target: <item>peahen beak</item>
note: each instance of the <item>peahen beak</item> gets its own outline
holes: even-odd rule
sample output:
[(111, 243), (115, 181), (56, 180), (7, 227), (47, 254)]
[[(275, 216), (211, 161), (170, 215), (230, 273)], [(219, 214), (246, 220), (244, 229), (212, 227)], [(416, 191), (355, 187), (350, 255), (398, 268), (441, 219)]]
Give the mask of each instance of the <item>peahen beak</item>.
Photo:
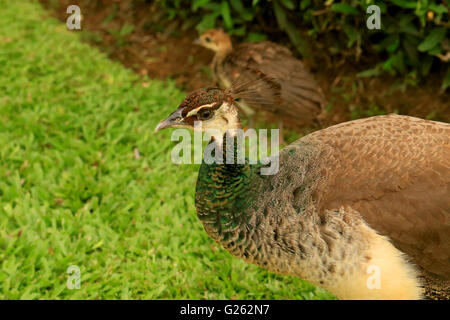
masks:
[(174, 127), (182, 126), (185, 124), (183, 120), (182, 113), (182, 109), (177, 109), (177, 110), (173, 112), (170, 116), (163, 120), (156, 126), (155, 131), (155, 132), (159, 131), (163, 129)]
[(196, 45), (202, 45), (201, 39), (199, 37), (195, 39), (192, 43)]

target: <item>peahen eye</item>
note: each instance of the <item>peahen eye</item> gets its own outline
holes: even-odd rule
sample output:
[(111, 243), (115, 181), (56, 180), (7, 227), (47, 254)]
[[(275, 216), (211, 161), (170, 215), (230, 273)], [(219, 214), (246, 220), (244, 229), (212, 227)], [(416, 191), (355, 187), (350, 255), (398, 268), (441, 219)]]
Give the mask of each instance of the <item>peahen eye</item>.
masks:
[(198, 112), (198, 116), (200, 120), (205, 120), (209, 119), (212, 115), (212, 112), (211, 111), (207, 109), (204, 109)]
[(209, 43), (210, 41), (211, 43), (211, 40), (208, 36), (207, 38), (206, 36), (205, 41)]

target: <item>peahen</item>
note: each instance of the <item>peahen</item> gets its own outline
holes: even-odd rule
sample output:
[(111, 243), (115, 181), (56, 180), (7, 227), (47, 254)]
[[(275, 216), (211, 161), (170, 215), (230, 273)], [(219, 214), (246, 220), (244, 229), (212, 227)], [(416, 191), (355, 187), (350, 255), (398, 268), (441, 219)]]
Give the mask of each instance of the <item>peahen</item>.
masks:
[[(386, 115), (346, 122), (310, 134), (285, 147), (279, 154), (279, 172), (274, 175), (261, 175), (262, 164), (214, 163), (201, 165), (196, 186), (196, 206), (197, 214), (209, 236), (234, 255), (271, 271), (300, 277), (326, 289), (341, 299), (394, 299), (449, 298), (450, 268), (450, 125), (406, 116)], [(241, 95), (248, 96), (244, 84), (237, 89), (206, 88), (195, 91), (186, 97), (177, 110), (159, 124), (155, 130), (167, 128), (194, 128), (194, 122), (201, 121), (203, 129), (216, 128), (224, 134), (241, 127), (236, 101)], [(225, 153), (230, 150), (226, 139), (212, 139), (210, 143), (216, 145)]]
[[(324, 109), (326, 100), (320, 87), (312, 75), (306, 69), (302, 62), (293, 56), (291, 52), (286, 47), (267, 41), (256, 43), (241, 43), (233, 48), (230, 36), (220, 29), (212, 29), (202, 35), (194, 42), (215, 52), (211, 67), (214, 80), (220, 88), (227, 89), (238, 79), (253, 79), (251, 69), (259, 70), (269, 76), (276, 78), (282, 87), (281, 96), (285, 103), (271, 105), (263, 103), (247, 105), (245, 99), (238, 104), (248, 116), (252, 117), (254, 109), (267, 111), (276, 116), (283, 122), (295, 127), (322, 120), (325, 115)], [(265, 91), (258, 92), (262, 100), (267, 96)]]

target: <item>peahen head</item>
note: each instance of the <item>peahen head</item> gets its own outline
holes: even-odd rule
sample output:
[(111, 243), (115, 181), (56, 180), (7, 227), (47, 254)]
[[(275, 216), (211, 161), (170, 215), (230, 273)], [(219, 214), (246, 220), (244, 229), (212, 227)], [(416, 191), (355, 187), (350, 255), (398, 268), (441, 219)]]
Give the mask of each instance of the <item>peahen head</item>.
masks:
[[(188, 95), (176, 110), (167, 118), (159, 123), (155, 130), (158, 131), (167, 128), (189, 128), (195, 130), (199, 128), (203, 131), (210, 129), (215, 129), (223, 133), (230, 129), (237, 129), (241, 128), (238, 112), (234, 99), (231, 94), (227, 91), (222, 90), (218, 88), (204, 88), (195, 91)], [(195, 125), (201, 122), (201, 126)]]
[[(228, 89), (224, 90), (214, 87), (203, 88), (190, 93), (183, 101), (177, 109), (167, 118), (159, 123), (155, 130), (158, 131), (167, 128), (187, 128), (196, 130), (200, 127), (202, 131), (213, 129), (218, 130), (221, 134), (225, 134), (229, 130), (240, 129), (242, 128), (237, 107), (237, 103), (242, 99), (247, 104), (251, 106), (257, 104), (278, 104), (281, 100), (280, 95), (281, 87), (277, 81), (272, 77), (266, 75), (260, 71), (248, 68), (247, 78), (239, 79), (234, 83)], [(196, 125), (200, 123), (201, 127)]]
[(221, 29), (212, 29), (207, 31), (194, 41), (194, 43), (202, 46), (213, 51), (217, 54), (225, 54), (229, 53), (232, 49), (232, 44), (230, 36)]

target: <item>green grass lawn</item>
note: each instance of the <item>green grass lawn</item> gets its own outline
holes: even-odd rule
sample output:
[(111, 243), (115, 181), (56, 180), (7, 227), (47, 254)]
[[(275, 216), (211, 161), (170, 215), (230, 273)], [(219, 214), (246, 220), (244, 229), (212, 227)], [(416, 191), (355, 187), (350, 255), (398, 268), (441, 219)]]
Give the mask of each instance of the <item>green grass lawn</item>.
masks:
[[(154, 134), (153, 130), (157, 123), (179, 104), (184, 95), (170, 82), (162, 82), (141, 78), (80, 41), (79, 33), (67, 31), (65, 25), (49, 17), (35, 0), (0, 0), (0, 291), (0, 299), (281, 299), (323, 299), (333, 297), (324, 291), (296, 278), (273, 274), (235, 258), (208, 238), (195, 214), (194, 189), (198, 165), (173, 165), (170, 160), (170, 150), (175, 143), (170, 141), (170, 131)], [(67, 269), (72, 264), (81, 268), (81, 289), (67, 289)]]

